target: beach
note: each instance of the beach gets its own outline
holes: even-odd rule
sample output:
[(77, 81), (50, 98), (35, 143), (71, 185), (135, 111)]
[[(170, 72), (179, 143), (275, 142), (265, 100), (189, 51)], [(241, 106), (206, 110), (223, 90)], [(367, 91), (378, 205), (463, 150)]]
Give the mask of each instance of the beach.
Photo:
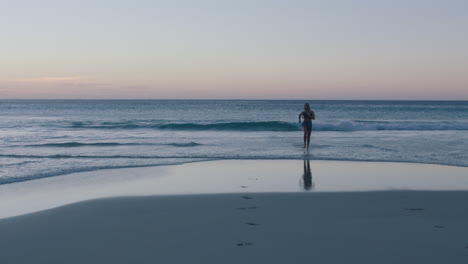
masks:
[(437, 264), (468, 264), (468, 36), (466, 32), (468, 1), (100, 1), (25, 1), (10, 1), (0, 9), (2, 40), (0, 70), (0, 264), (239, 264)]
[[(329, 263), (462, 263), (468, 262), (468, 210), (464, 203), (468, 195), (467, 102), (454, 101), (309, 101), (318, 118), (314, 121), (310, 150), (303, 150), (301, 125), (294, 119), (302, 109), (303, 101), (277, 100), (0, 100), (0, 109), (3, 114), (0, 137), (0, 263), (299, 263), (306, 262)], [(190, 110), (190, 115), (180, 109), (181, 105)]]
[[(0, 233), (1, 263), (240, 263), (292, 263), (307, 262), (330, 263), (439, 263), (443, 262), (464, 263), (468, 260), (468, 211), (465, 202), (468, 197), (467, 187), (454, 181), (454, 186), (432, 187), (423, 184), (398, 190), (369, 185), (359, 190), (351, 188), (342, 190), (320, 189), (319, 183), (327, 184), (326, 178), (339, 179), (339, 171), (348, 172), (340, 176), (356, 177), (364, 186), (366, 181), (353, 173), (374, 172), (379, 182), (391, 182), (392, 176), (405, 171), (418, 172), (433, 172), (443, 178), (442, 171), (466, 176), (466, 168), (400, 163), (311, 162), (314, 188), (306, 189), (301, 179), (303, 161), (234, 161), (198, 162), (174, 166), (131, 169), (120, 175), (114, 170), (69, 175), (1, 186), (4, 196), (7, 188), (12, 190), (7, 199), (12, 202), (15, 192), (24, 198), (26, 193), (40, 201), (63, 196), (65, 204), (38, 203), (29, 209), (30, 213), (0, 219)], [(6, 206), (5, 195), (0, 203), (2, 210), (24, 206), (34, 200), (16, 200), (16, 204)], [(207, 181), (218, 177), (219, 169), (232, 170), (237, 167), (237, 171), (225, 174), (222, 181)], [(289, 187), (277, 179), (278, 175), (297, 181)], [(192, 193), (186, 191), (194, 182), (211, 188), (195, 188)], [(50, 187), (46, 194), (32, 191), (46, 185)], [(403, 174), (407, 181), (394, 177), (393, 186), (398, 186), (399, 182), (412, 182)], [(187, 185), (179, 184), (177, 193), (174, 183), (193, 178)], [(96, 192), (104, 181), (110, 190)], [(155, 187), (152, 194), (142, 186)], [(110, 174), (115, 176), (114, 184), (107, 178)], [(69, 193), (74, 200), (66, 196), (64, 192)], [(450, 183), (450, 176), (443, 181)]]

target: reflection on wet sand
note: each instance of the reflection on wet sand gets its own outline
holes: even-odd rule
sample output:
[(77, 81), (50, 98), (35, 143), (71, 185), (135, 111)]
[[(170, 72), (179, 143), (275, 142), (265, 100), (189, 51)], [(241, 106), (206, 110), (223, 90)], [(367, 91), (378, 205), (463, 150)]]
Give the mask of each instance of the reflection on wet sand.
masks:
[(302, 178), (303, 186), (305, 190), (310, 190), (314, 188), (314, 184), (312, 180), (312, 175), (310, 167), (310, 161), (308, 160), (304, 160), (304, 172)]

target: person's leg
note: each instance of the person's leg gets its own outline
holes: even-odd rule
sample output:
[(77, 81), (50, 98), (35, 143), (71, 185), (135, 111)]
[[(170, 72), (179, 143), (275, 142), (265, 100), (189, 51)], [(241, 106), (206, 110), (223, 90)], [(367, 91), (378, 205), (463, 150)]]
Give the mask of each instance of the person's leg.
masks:
[(303, 127), (304, 133), (304, 148), (306, 148), (307, 141), (308, 131), (306, 126)]
[(306, 148), (308, 149), (310, 141), (311, 128), (311, 123), (309, 122), (303, 124), (304, 134), (304, 148), (308, 147)]

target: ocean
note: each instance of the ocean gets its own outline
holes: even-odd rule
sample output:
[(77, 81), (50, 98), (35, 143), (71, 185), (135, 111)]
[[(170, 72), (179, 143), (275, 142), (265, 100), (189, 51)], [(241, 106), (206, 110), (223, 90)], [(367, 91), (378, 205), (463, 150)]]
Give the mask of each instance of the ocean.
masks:
[[(292, 159), (403, 162), (461, 166), (468, 167), (468, 101), (324, 101), (238, 100), (0, 100), (0, 184), (102, 169), (167, 165), (210, 160), (235, 159)], [(309, 152), (303, 150), (303, 135), (297, 118), (306, 101), (316, 113)]]

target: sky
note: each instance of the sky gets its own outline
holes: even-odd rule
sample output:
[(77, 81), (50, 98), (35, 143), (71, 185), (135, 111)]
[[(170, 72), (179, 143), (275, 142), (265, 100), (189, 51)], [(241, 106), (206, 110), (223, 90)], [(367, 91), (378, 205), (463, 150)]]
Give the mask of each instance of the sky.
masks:
[(174, 0), (168, 1), (118, 0), (0, 1), (0, 99), (259, 99), (291, 99), (468, 100), (468, 1), (446, 0), (341, 0), (308, 1), (302, 0)]

